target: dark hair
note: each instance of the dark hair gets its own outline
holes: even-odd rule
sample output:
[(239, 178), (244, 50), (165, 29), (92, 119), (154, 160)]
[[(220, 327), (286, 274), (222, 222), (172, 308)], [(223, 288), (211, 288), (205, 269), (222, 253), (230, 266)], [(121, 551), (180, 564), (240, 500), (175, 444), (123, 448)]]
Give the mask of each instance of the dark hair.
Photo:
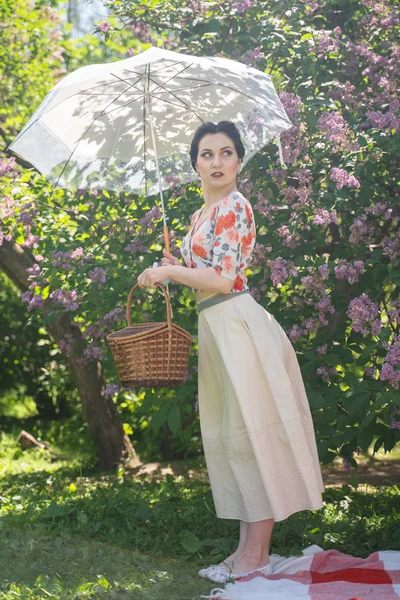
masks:
[(239, 131), (234, 123), (229, 121), (221, 121), (217, 124), (211, 122), (203, 123), (195, 132), (191, 143), (190, 152), (191, 163), (194, 170), (197, 172), (196, 164), (199, 148), (199, 144), (202, 138), (207, 134), (224, 133), (232, 140), (239, 159), (243, 159), (245, 153), (245, 149), (241, 140)]

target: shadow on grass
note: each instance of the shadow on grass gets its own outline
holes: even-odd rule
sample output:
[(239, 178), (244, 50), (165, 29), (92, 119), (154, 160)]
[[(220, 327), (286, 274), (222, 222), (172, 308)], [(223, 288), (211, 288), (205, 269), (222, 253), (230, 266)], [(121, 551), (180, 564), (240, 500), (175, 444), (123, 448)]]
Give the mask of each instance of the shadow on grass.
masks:
[(65, 533), (58, 535), (49, 535), (36, 530), (25, 530), (3, 531), (3, 538), (0, 550), (0, 566), (1, 572), (0, 597), (5, 598), (42, 599), (49, 597), (60, 599), (94, 598), (152, 600), (158, 600), (170, 598), (176, 600), (198, 600), (201, 594), (209, 593), (211, 583), (200, 580), (192, 566), (178, 561), (163, 559), (156, 560), (152, 557), (134, 550), (130, 551), (104, 542), (84, 539)]
[[(180, 599), (193, 600), (211, 591), (210, 583), (198, 579), (197, 570), (202, 566), (220, 561), (236, 548), (239, 527), (237, 521), (216, 519), (211, 493), (205, 472), (203, 477), (193, 477), (188, 466), (173, 465), (170, 472), (149, 469), (140, 475), (127, 472), (121, 475), (99, 474), (83, 467), (59, 463), (40, 469), (29, 462), (29, 454), (24, 454), (0, 480), (0, 525), (2, 540), (0, 547), (1, 598), (41, 599), (50, 595), (54, 598), (128, 598), (142, 600)], [(364, 558), (376, 550), (400, 550), (399, 488), (395, 486), (360, 493), (347, 486), (325, 489), (323, 510), (313, 512), (304, 511), (276, 524), (272, 539), (271, 552), (286, 556), (301, 554), (301, 550), (312, 544), (317, 544), (325, 550), (332, 548)], [(17, 472), (24, 467), (28, 472)]]

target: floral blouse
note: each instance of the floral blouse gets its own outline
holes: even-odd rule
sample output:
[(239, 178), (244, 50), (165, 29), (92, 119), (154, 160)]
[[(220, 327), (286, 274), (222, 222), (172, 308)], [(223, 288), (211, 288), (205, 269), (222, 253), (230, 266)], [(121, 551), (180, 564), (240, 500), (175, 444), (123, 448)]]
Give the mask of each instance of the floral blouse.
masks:
[(248, 288), (246, 274), (246, 269), (251, 261), (251, 254), (255, 243), (256, 233), (253, 211), (250, 203), (239, 191), (234, 191), (216, 203), (209, 216), (197, 226), (201, 209), (197, 210), (192, 217), (190, 230), (183, 240), (180, 249), (181, 254), (187, 267), (192, 268), (198, 268), (213, 267), (218, 274), (233, 281), (231, 292), (238, 292)]

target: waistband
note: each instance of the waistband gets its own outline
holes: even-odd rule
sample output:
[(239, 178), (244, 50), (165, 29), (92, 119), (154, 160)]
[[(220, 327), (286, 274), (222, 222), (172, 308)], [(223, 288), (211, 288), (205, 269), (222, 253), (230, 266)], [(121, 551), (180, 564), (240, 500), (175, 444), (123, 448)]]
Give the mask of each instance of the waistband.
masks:
[(233, 292), (226, 294), (216, 294), (202, 300), (197, 303), (197, 308), (199, 312), (204, 309), (210, 307), (238, 296), (244, 294), (249, 294), (251, 290), (247, 289), (239, 292)]

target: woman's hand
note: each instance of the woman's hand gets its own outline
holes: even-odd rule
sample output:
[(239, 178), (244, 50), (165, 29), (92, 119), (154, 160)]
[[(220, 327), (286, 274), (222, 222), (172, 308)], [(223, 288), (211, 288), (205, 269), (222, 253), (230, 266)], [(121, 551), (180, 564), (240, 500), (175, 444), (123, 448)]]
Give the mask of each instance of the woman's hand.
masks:
[(158, 267), (145, 269), (139, 276), (137, 282), (138, 280), (139, 287), (149, 287), (154, 288), (156, 283), (164, 282), (170, 278), (170, 274), (171, 266), (160, 266)]
[(164, 257), (161, 262), (162, 267), (163, 266), (179, 266), (180, 264), (180, 260), (169, 253), (164, 249), (163, 251)]

